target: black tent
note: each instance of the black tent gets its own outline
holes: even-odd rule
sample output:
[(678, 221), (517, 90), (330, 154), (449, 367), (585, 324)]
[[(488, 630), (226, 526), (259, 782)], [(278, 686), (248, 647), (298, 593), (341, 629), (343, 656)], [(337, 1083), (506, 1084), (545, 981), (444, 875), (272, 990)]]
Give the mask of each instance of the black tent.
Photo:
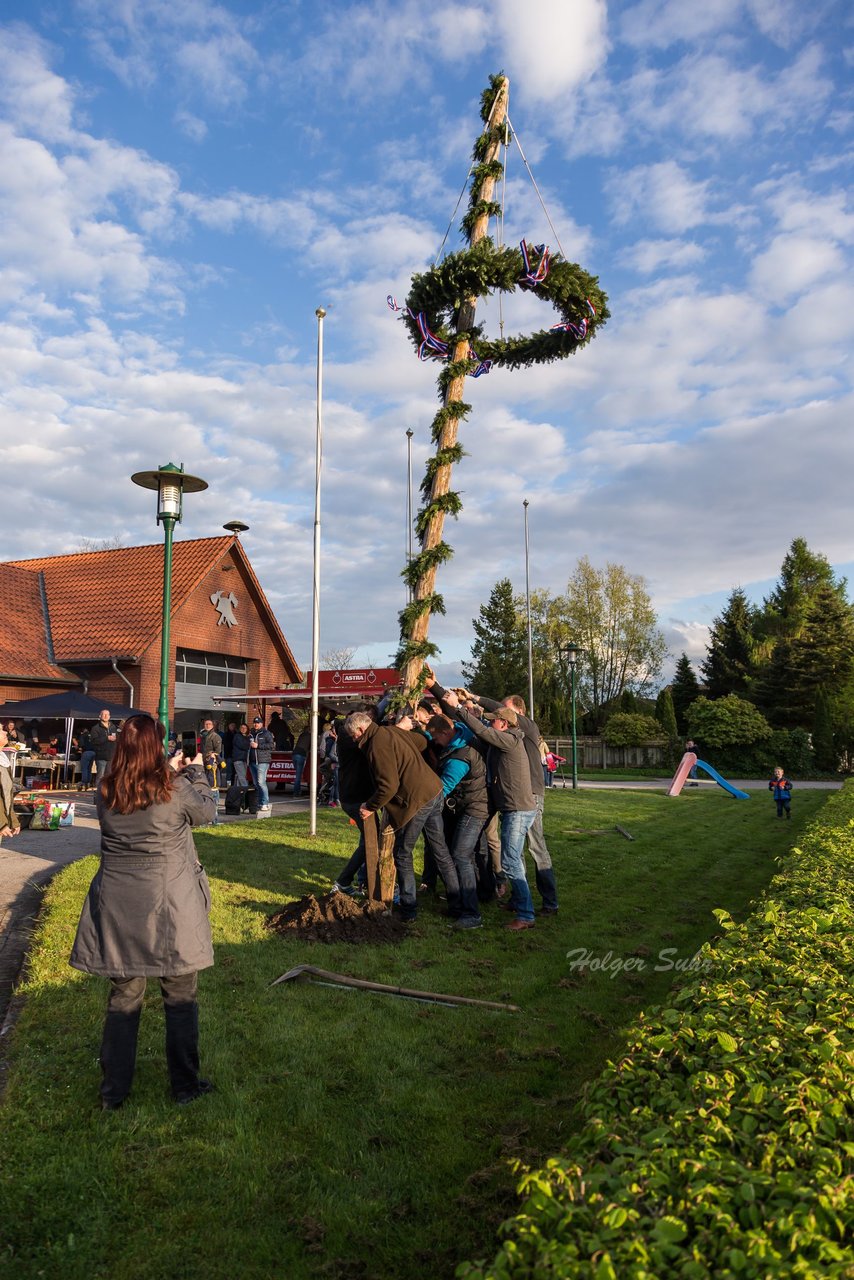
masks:
[(67, 778), (73, 730), (75, 720), (97, 721), (102, 710), (108, 710), (112, 720), (123, 720), (133, 715), (142, 713), (133, 708), (107, 702), (93, 698), (78, 689), (49, 695), (39, 698), (8, 702), (0, 705), (0, 720), (17, 719), (64, 719), (66, 728), (65, 739), (65, 774)]
[(8, 702), (0, 705), (0, 719), (20, 718), (25, 719), (72, 719), (97, 720), (102, 710), (109, 710), (111, 718), (121, 720), (140, 712), (132, 708), (93, 698), (79, 690), (71, 690), (33, 699)]

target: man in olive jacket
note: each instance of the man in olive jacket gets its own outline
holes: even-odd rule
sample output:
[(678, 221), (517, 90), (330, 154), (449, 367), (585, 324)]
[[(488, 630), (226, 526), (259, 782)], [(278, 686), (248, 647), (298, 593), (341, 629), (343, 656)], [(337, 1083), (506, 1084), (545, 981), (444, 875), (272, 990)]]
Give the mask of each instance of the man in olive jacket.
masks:
[(460, 704), (456, 694), (450, 690), (440, 701), (443, 711), (467, 726), (488, 749), (487, 764), (491, 802), (501, 815), (501, 852), (502, 868), (511, 885), (511, 909), (516, 917), (506, 927), (513, 932), (531, 929), (535, 925), (533, 902), (527, 881), (523, 851), (526, 834), (537, 816), (536, 800), (532, 789), (530, 769), (522, 731), (514, 709), (502, 706), (497, 711), (484, 713), (486, 724)]
[(365, 712), (353, 712), (343, 726), (367, 757), (375, 787), (374, 792), (360, 805), (360, 813), (365, 822), (382, 807), (395, 831), (394, 859), (399, 881), (401, 918), (407, 922), (415, 921), (417, 911), (417, 894), (413, 863), (413, 850), (418, 837), (422, 832), (434, 855), (447, 890), (449, 914), (459, 916), (461, 908), (457, 871), (446, 844), (442, 818), (444, 796), (441, 779), (425, 762), (414, 735), (392, 726), (379, 726)]

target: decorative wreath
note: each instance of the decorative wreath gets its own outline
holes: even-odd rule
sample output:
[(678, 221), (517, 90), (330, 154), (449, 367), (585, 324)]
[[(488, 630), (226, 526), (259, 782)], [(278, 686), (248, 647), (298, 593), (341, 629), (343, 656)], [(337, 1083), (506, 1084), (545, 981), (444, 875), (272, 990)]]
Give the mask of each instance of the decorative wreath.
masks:
[[(591, 340), (598, 326), (608, 319), (607, 298), (595, 277), (541, 245), (530, 250), (524, 240), (518, 248), (496, 249), (488, 237), (472, 248), (453, 253), (429, 271), (414, 276), (405, 307), (399, 307), (391, 296), (388, 305), (400, 313), (421, 359), (446, 359), (454, 342), (468, 337), (474, 377), (495, 366), (513, 369), (560, 360)], [(461, 302), (468, 297), (482, 298), (495, 292), (511, 293), (520, 287), (551, 303), (559, 315), (558, 323), (530, 335), (496, 339), (486, 338), (479, 324), (467, 333), (455, 331)]]

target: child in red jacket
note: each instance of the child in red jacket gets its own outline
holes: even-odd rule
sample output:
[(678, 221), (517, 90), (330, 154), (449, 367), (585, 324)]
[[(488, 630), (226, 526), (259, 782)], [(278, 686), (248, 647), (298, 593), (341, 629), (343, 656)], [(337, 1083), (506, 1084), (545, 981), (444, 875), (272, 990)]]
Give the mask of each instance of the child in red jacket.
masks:
[(785, 776), (782, 767), (776, 767), (772, 778), (768, 784), (769, 790), (771, 790), (777, 806), (777, 817), (782, 819), (784, 811), (787, 819), (791, 818), (790, 808), (792, 784)]

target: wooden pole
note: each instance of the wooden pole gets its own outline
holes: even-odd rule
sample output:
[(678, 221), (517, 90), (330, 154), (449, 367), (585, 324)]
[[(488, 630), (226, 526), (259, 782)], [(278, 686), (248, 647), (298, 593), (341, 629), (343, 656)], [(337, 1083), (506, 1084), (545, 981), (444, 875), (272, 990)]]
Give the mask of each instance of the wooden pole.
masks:
[[(498, 157), (507, 112), (509, 81), (504, 76), (499, 82), (488, 126), (493, 133), (493, 138), (484, 157), (484, 163), (494, 162)], [(430, 519), (421, 537), (421, 551), (431, 550), (441, 542), (445, 516), (444, 511), (438, 511)], [(449, 492), (452, 465), (448, 463), (436, 468), (427, 504)], [(472, 296), (463, 299), (459, 310), (456, 333), (467, 333), (474, 327), (477, 298)], [(437, 566), (432, 566), (419, 577), (414, 590), (414, 600), (419, 601), (434, 593)], [(457, 443), (458, 420), (451, 416), (444, 424), (437, 446), (438, 451), (450, 448)], [(449, 384), (444, 399), (444, 405), (463, 402), (465, 374), (456, 376)], [(403, 687), (408, 690), (415, 685), (423, 665), (423, 658), (410, 658), (403, 675)], [(430, 613), (428, 609), (414, 621), (410, 639), (417, 643), (428, 638)], [(472, 248), (487, 235), (489, 214), (481, 213), (472, 227), (469, 243)], [(488, 202), (492, 200), (496, 178), (485, 176), (474, 198), (475, 202)], [(467, 358), (469, 342), (466, 336), (454, 342), (449, 357), (453, 363)]]

